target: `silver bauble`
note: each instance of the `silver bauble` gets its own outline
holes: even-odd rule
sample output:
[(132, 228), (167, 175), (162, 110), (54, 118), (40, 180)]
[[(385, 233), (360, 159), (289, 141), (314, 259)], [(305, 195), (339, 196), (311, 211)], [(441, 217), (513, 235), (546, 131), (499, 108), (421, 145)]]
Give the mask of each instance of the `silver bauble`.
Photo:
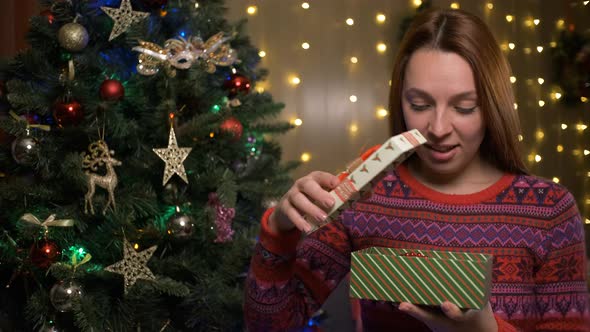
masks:
[(75, 279), (69, 279), (64, 281), (56, 283), (50, 290), (50, 300), (55, 309), (61, 312), (67, 312), (72, 310), (73, 306), (73, 302), (80, 299), (83, 295), (83, 291), (82, 287)]
[(67, 23), (59, 29), (58, 36), (58, 40), (60, 45), (67, 50), (73, 52), (81, 51), (83, 49), (87, 46), (89, 40), (89, 36), (88, 32), (85, 27), (77, 23)]
[(167, 233), (173, 237), (178, 239), (182, 239), (190, 237), (192, 235), (194, 227), (194, 221), (192, 217), (186, 214), (179, 212), (177, 212), (168, 219), (167, 224)]
[(13, 158), (18, 164), (26, 166), (30, 166), (34, 164), (38, 161), (39, 155), (39, 151), (40, 145), (38, 140), (31, 136), (19, 136), (13, 140), (11, 150)]

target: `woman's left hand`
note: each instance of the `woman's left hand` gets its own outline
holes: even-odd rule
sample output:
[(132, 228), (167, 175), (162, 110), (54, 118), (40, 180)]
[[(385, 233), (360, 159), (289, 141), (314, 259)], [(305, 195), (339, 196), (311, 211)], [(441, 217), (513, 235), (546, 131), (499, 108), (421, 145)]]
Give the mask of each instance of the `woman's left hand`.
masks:
[(498, 326), (489, 302), (480, 310), (471, 309), (466, 311), (463, 311), (453, 303), (446, 301), (440, 305), (443, 315), (429, 311), (407, 302), (403, 302), (399, 304), (399, 310), (425, 323), (432, 331), (439, 332), (469, 332), (476, 331), (481, 332), (494, 331), (498, 331)]

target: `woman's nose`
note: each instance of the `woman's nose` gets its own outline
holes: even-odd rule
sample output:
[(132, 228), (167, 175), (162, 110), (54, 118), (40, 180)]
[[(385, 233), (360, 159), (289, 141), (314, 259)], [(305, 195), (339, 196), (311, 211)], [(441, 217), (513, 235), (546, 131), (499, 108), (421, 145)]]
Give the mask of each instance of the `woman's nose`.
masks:
[(450, 116), (449, 112), (442, 110), (437, 110), (433, 113), (428, 127), (429, 133), (437, 137), (442, 137), (450, 133), (452, 128)]

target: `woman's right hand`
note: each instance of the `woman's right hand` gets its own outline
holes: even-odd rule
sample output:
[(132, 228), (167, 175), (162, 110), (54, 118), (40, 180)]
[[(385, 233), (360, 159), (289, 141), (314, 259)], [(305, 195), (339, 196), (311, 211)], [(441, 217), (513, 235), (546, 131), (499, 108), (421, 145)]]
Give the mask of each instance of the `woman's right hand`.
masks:
[(295, 181), (294, 184), (280, 200), (276, 206), (274, 211), (269, 218), (269, 228), (276, 233), (288, 231), (296, 228), (306, 233), (310, 232), (315, 228), (315, 224), (323, 224), (327, 217), (327, 212), (331, 209), (335, 202), (333, 197), (329, 192), (337, 186), (340, 181), (338, 177), (327, 172), (315, 171)]

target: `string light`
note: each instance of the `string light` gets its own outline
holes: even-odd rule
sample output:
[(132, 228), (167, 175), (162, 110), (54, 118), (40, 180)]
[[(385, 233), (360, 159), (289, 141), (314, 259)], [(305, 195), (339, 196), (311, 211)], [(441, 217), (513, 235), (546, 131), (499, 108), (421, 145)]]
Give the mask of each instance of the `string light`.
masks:
[(413, 5), (416, 7), (420, 7), (418, 6), (422, 5), (422, 1), (420, 0), (413, 0)]
[(301, 46), (302, 48), (307, 50), (308, 49), (310, 48), (310, 44), (306, 42), (302, 43)]
[(258, 55), (260, 56), (258, 57), (264, 58), (266, 56), (266, 52), (261, 50), (262, 51), (259, 51)]
[(537, 130), (536, 135), (537, 140), (542, 140), (544, 137), (544, 132), (540, 130)]
[(528, 55), (529, 54), (531, 53), (531, 49), (527, 47), (528, 48), (525, 48), (523, 49), (524, 53)]
[(199, 3), (197, 2), (195, 2), (194, 7), (196, 9), (200, 8), (199, 7)]
[(350, 133), (353, 135), (357, 133), (358, 131), (358, 125), (356, 123), (352, 123), (349, 128)]
[(300, 158), (302, 160), (300, 161), (307, 162), (311, 160), (311, 154), (310, 154), (306, 152), (304, 152), (304, 154), (303, 152)]
[(298, 119), (294, 119), (292, 122), (293, 125), (297, 126), (301, 126), (303, 122), (300, 118), (296, 118)]
[(517, 137), (519, 142), (522, 142), (524, 139), (523, 135), (519, 134)]
[(527, 19), (524, 21), (525, 25), (525, 26), (530, 27), (534, 26), (533, 25), (533, 21), (531, 19)]
[(508, 21), (509, 23), (513, 21), (514, 17), (513, 15), (506, 15), (505, 20), (506, 18), (507, 23)]
[(305, 2), (304, 1), (301, 5), (302, 8), (305, 9), (309, 9), (310, 7), (309, 3)]
[(561, 125), (561, 129), (564, 130), (568, 128), (567, 124), (563, 123)]
[(553, 41), (549, 43), (551, 48), (556, 48), (557, 47), (557, 43), (554, 41)]
[(574, 149), (572, 152), (573, 155), (576, 156), (580, 156), (582, 152), (578, 149)]
[(540, 53), (542, 52), (544, 48), (541, 46), (537, 46), (537, 52)]
[(588, 156), (590, 154), (590, 150), (585, 149), (583, 152), (584, 156)]
[(384, 53), (387, 49), (387, 45), (384, 43), (378, 43), (376, 47), (377, 51), (380, 53)]
[(379, 108), (378, 108), (376, 112), (376, 116), (381, 119), (382, 119), (388, 116), (388, 112), (386, 108), (381, 107)]
[(565, 26), (565, 21), (562, 19), (560, 19), (556, 21), (556, 25), (557, 29), (561, 29), (560, 30), (564, 28)]
[(551, 95), (553, 99), (558, 100), (562, 97), (562, 94), (558, 92), (553, 92)]
[(510, 50), (514, 50), (515, 48), (515, 44), (513, 43), (509, 43), (508, 46), (510, 49)]
[(353, 95), (352, 94), (349, 98), (350, 101), (354, 103), (357, 102), (358, 98), (357, 100), (357, 96)]
[(450, 7), (450, 8), (455, 9), (459, 9), (460, 7), (461, 6), (457, 3), (455, 2), (451, 4)]
[(376, 16), (376, 19), (377, 23), (381, 24), (385, 22), (386, 20), (386, 16), (384, 14), (380, 13), (379, 12)]
[(580, 98), (581, 102), (585, 103), (588, 102), (588, 98), (584, 96), (583, 96), (581, 97)]
[(560, 179), (556, 177), (553, 177), (553, 180), (552, 178), (553, 182), (558, 183), (560, 182)]
[(511, 76), (510, 78), (510, 82), (513, 83), (515, 83), (517, 80), (515, 76)]
[(541, 156), (537, 154), (534, 158), (535, 162), (539, 163), (542, 159), (542, 158)]
[(588, 5), (588, 4), (590, 1), (583, 1), (583, 3), (585, 6)]
[(540, 86), (541, 85), (544, 83), (544, 79), (539, 77), (537, 80)]
[(348, 18), (346, 21), (346, 24), (350, 26), (354, 25), (354, 20), (352, 18)]
[(255, 6), (250, 6), (247, 8), (247, 12), (249, 15), (253, 15), (256, 14), (257, 10), (257, 7)]
[(533, 22), (535, 26), (539, 25), (540, 21), (539, 19), (534, 19)]
[(538, 103), (539, 107), (543, 107), (545, 104), (546, 103), (542, 100), (539, 100)]
[(486, 7), (490, 10), (492, 10), (494, 7), (493, 3), (487, 3)]
[(576, 126), (576, 128), (579, 132), (583, 132), (586, 128), (587, 130), (587, 125), (583, 124), (579, 123), (581, 124), (577, 124)]
[(564, 148), (563, 145), (559, 144), (561, 145), (557, 145), (556, 147), (556, 151), (560, 153), (563, 152)]
[[(586, 218), (585, 220), (585, 224), (590, 224), (590, 219)], [(587, 2), (589, 1), (585, 1), (585, 5)]]
[(355, 64), (358, 63), (358, 58), (353, 56), (353, 57), (350, 58), (350, 62)]
[(290, 79), (290, 83), (293, 85), (297, 85), (301, 83), (301, 79), (300, 78), (296, 76), (292, 76)]
[(518, 110), (518, 104), (517, 103), (513, 103), (515, 104), (513, 105), (515, 110)]

